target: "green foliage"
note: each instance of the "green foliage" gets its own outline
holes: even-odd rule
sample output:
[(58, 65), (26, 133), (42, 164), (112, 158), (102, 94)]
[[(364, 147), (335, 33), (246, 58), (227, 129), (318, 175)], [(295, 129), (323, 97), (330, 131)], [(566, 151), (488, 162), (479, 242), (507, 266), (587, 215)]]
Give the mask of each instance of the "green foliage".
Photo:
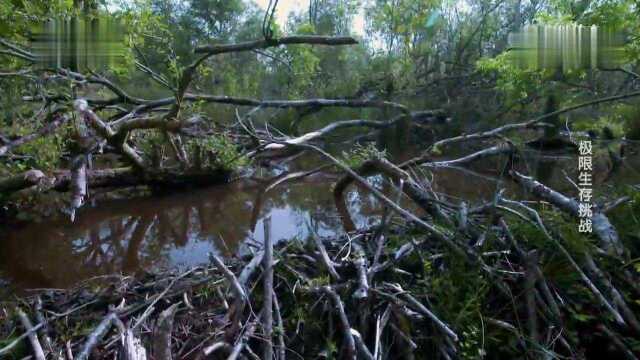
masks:
[(412, 289), (413, 293), (439, 294), (433, 300), (434, 311), (461, 335), (460, 350), (462, 359), (482, 359), (485, 354), (485, 337), (488, 337), (481, 314), (488, 302), (491, 291), (491, 282), (483, 276), (474, 268), (470, 267), (464, 260), (454, 256), (448, 256), (440, 260), (445, 263), (436, 267), (429, 261), (423, 261), (423, 278), (419, 279), (416, 286)]
[(216, 169), (221, 169), (231, 171), (239, 170), (249, 164), (249, 158), (244, 154), (240, 152), (237, 146), (227, 134), (217, 134), (208, 137), (195, 139), (189, 143), (190, 148), (197, 152), (195, 148), (200, 149), (204, 154), (201, 166)]
[[(6, 359), (11, 360), (24, 358), (25, 356), (29, 356), (29, 349), (25, 341), (20, 341), (12, 351), (8, 353)], [(19, 334), (14, 335), (16, 336), (7, 337), (9, 338), (0, 339), (0, 349), (8, 345), (15, 341)]]
[(623, 243), (631, 249), (637, 249), (640, 242), (640, 193), (637, 188), (630, 186), (621, 186), (606, 190), (606, 198), (610, 199), (614, 199), (627, 196), (630, 200), (607, 214), (610, 220), (616, 229)]
[[(0, 175), (4, 175), (28, 170), (34, 168), (44, 171), (51, 170), (60, 165), (61, 158), (68, 141), (67, 135), (69, 126), (52, 136), (41, 137), (33, 141), (23, 144), (12, 151), (17, 154), (24, 154), (24, 156), (11, 161), (4, 161), (0, 162)], [(25, 122), (16, 122), (11, 126), (3, 129), (6, 135), (18, 137), (30, 134), (42, 125)]]
[(572, 130), (585, 131), (593, 130), (602, 135), (604, 131), (611, 131), (613, 137), (618, 138), (622, 137), (625, 133), (625, 125), (627, 125), (620, 114), (613, 114), (606, 116), (601, 116), (595, 119), (583, 119), (573, 122)]
[(423, 51), (428, 50), (428, 42), (417, 42), (416, 39), (426, 36), (433, 35), (437, 27), (442, 24), (441, 14), (437, 8), (441, 3), (438, 1), (426, 1), (404, 0), (396, 1), (378, 0), (366, 9), (367, 13), (368, 22), (367, 26), (369, 30), (380, 33), (385, 40), (388, 53), (397, 50), (407, 54), (419, 50)]
[(0, 2), (0, 36), (6, 38), (19, 38), (23, 39), (32, 26), (37, 24), (50, 17), (69, 16), (73, 14), (76, 10), (73, 6), (73, 0), (11, 0)]
[(514, 59), (511, 53), (507, 52), (492, 58), (482, 58), (476, 62), (476, 66), (477, 70), (486, 75), (492, 75), (496, 76), (496, 88), (506, 95), (508, 105), (525, 99), (531, 95), (539, 92), (545, 79), (545, 71), (523, 69), (515, 65)]
[(483, 329), (476, 324), (471, 324), (466, 327), (462, 332), (463, 339), (460, 343), (461, 359), (467, 359), (472, 360), (485, 358), (486, 354), (483, 345), (483, 338), (484, 334), (483, 333), (484, 329)]
[(315, 278), (309, 279), (308, 284), (310, 288), (320, 287), (328, 285), (331, 283), (331, 279), (329, 275), (322, 275)]
[(620, 138), (624, 136), (628, 139), (635, 140), (640, 139), (640, 105), (634, 102), (629, 104), (621, 103), (613, 104), (606, 108), (604, 114), (594, 119), (592, 116), (578, 118), (572, 121), (572, 130), (583, 131), (594, 130), (601, 135), (606, 127), (612, 134), (614, 138)]
[(307, 46), (292, 46), (287, 48), (286, 52), (291, 68), (291, 76), (289, 84), (290, 98), (298, 98), (308, 96), (309, 89), (313, 88), (314, 80), (318, 75), (320, 60), (316, 54), (316, 50)]
[(196, 293), (198, 297), (202, 297), (205, 301), (216, 298), (217, 293), (216, 292), (216, 287), (220, 285), (214, 284), (212, 285), (205, 285), (198, 288), (197, 287)]
[(640, 140), (640, 104), (634, 103), (629, 105), (625, 104), (620, 104), (616, 106), (617, 120), (622, 123), (624, 135), (629, 139), (634, 140)]
[(368, 160), (387, 158), (386, 150), (379, 150), (374, 143), (367, 143), (366, 145), (356, 144), (348, 151), (342, 151), (342, 159), (344, 163), (348, 166), (352, 168), (356, 168), (360, 166)]

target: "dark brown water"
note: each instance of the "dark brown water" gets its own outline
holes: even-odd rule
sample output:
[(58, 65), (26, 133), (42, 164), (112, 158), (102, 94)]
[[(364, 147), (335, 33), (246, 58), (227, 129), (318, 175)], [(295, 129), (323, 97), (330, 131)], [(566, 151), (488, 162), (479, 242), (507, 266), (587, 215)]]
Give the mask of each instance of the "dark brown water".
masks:
[[(282, 171), (259, 170), (253, 177), (228, 184), (170, 194), (96, 201), (81, 210), (74, 223), (62, 216), (18, 227), (0, 227), (0, 279), (15, 289), (40, 288), (64, 288), (91, 277), (116, 273), (133, 274), (144, 270), (183, 267), (207, 262), (208, 252), (217, 252), (226, 255), (246, 252), (252, 244), (261, 243), (263, 238), (262, 220), (268, 216), (272, 218), (272, 238), (276, 241), (296, 239), (305, 240), (314, 233), (321, 236), (342, 233), (341, 217), (336, 209), (330, 187), (337, 178), (336, 174), (318, 173), (300, 180), (279, 186), (265, 193), (266, 184)], [(504, 187), (512, 194), (519, 191), (509, 181), (501, 182), (498, 178), (506, 158), (474, 165), (469, 169), (424, 169), (424, 175), (433, 181), (434, 190), (456, 203), (462, 199), (478, 201), (491, 199), (497, 188)], [(552, 159), (533, 155), (526, 165), (540, 180), (569, 193), (574, 190), (564, 175), (575, 176), (576, 158), (564, 157)], [(355, 188), (348, 193), (348, 207), (356, 226), (361, 228), (378, 219), (380, 207), (373, 197)], [(595, 187), (606, 186), (611, 182), (633, 184), (640, 183), (640, 155), (629, 155), (625, 166), (606, 184), (597, 185), (605, 176), (606, 160), (598, 161)], [(381, 183), (380, 179), (372, 178), (373, 183)]]
[[(74, 223), (65, 218), (41, 222), (15, 229), (5, 228), (0, 238), (0, 273), (17, 288), (48, 287), (67, 287), (82, 279), (110, 273), (134, 273), (143, 269), (190, 266), (206, 262), (208, 251), (220, 252), (227, 255), (238, 251), (242, 252), (254, 242), (261, 243), (263, 238), (262, 220), (269, 215), (272, 220), (272, 237), (276, 240), (300, 238), (305, 240), (311, 232), (326, 236), (339, 231), (341, 224), (330, 193), (330, 178), (324, 174), (265, 192), (262, 183), (246, 180), (224, 185), (161, 196), (101, 201), (82, 210)], [(370, 210), (366, 201), (353, 204), (353, 217), (359, 222)]]

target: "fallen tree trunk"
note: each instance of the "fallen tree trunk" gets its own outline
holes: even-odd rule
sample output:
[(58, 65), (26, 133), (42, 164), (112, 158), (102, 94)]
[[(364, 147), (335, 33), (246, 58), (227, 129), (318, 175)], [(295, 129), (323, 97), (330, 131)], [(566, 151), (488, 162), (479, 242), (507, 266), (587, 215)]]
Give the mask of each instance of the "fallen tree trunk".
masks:
[[(106, 169), (85, 170), (86, 181), (88, 188), (109, 188), (139, 186), (166, 187), (182, 188), (196, 186), (202, 186), (226, 182), (230, 176), (229, 171), (221, 170), (182, 171), (177, 169), (150, 170), (143, 172), (130, 167)], [(68, 170), (56, 170), (49, 176), (38, 170), (29, 170), (29, 171), (0, 180), (0, 194), (10, 194), (37, 185), (42, 185), (44, 190), (51, 189), (62, 192), (72, 191), (73, 185), (73, 172)]]
[(71, 176), (71, 181), (70, 185), (72, 193), (71, 204), (71, 221), (74, 222), (76, 210), (82, 207), (88, 196), (87, 169), (89, 155), (81, 154), (76, 156), (72, 163)]
[(268, 144), (263, 148), (266, 150), (276, 150), (285, 148), (288, 145), (299, 145), (324, 136), (338, 129), (342, 128), (357, 127), (361, 126), (377, 128), (386, 128), (393, 125), (402, 119), (405, 115), (400, 115), (389, 121), (385, 122), (381, 121), (363, 120), (359, 119), (340, 121), (335, 122), (315, 131), (310, 132), (295, 138), (287, 139), (281, 142)]
[[(381, 174), (389, 177), (395, 181), (404, 181), (402, 191), (419, 206), (433, 217), (443, 221), (448, 224), (452, 224), (451, 220), (434, 201), (434, 198), (423, 189), (404, 171), (388, 161), (384, 159), (374, 159), (366, 162), (354, 171), (359, 175), (365, 177)], [(337, 181), (333, 191), (334, 199), (337, 207), (346, 213), (342, 215), (347, 217), (345, 224), (345, 229), (351, 232), (353, 223), (348, 213), (344, 197), (344, 193), (350, 184), (357, 180), (353, 176), (347, 174)]]
[[(510, 170), (510, 174), (515, 181), (537, 197), (549, 202), (564, 212), (569, 214), (577, 218), (579, 215), (579, 203), (574, 199), (568, 197), (561, 193), (554, 190), (530, 177), (521, 174), (514, 170)], [(593, 229), (596, 235), (599, 238), (601, 246), (607, 251), (621, 256), (624, 251), (616, 230), (610, 222), (606, 215), (594, 207), (592, 219)]]
[(330, 36), (304, 35), (291, 36), (274, 39), (264, 39), (233, 44), (200, 46), (195, 49), (195, 53), (205, 53), (211, 55), (215, 55), (224, 53), (249, 51), (257, 49), (263, 49), (271, 47), (276, 47), (282, 45), (307, 44), (312, 45), (326, 45), (330, 46), (343, 45), (353, 45), (358, 43), (354, 38), (345, 36), (334, 37)]
[(0, 194), (8, 194), (27, 188), (37, 185), (41, 184), (48, 178), (42, 171), (38, 170), (30, 170), (23, 173), (17, 174), (6, 178), (0, 179)]

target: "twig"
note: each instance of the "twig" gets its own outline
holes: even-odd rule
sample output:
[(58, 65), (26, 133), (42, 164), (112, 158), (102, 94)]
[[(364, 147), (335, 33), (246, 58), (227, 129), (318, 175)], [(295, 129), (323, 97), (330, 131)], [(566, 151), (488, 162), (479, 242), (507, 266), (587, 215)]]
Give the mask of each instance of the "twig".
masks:
[(271, 218), (269, 217), (263, 219), (264, 235), (264, 246), (265, 252), (263, 260), (263, 269), (264, 273), (263, 282), (263, 322), (263, 328), (265, 340), (263, 355), (263, 359), (271, 360), (273, 356), (273, 344), (272, 340), (273, 332), (273, 251), (273, 245), (271, 237)]
[(356, 268), (358, 276), (358, 288), (353, 292), (353, 297), (357, 299), (362, 299), (368, 297), (369, 286), (368, 282), (367, 273), (366, 259), (362, 256), (353, 262)]
[(310, 149), (320, 154), (332, 162), (345, 171), (380, 200), (391, 208), (405, 217), (413, 221), (425, 229), (430, 234), (438, 240), (443, 242), (458, 254), (466, 257), (467, 255), (453, 240), (435, 227), (421, 219), (412, 213), (406, 210), (395, 203), (370, 184), (349, 167), (344, 164), (334, 157), (323, 150), (315, 146), (306, 144), (300, 144), (296, 146)]
[(316, 246), (320, 253), (320, 258), (329, 273), (334, 280), (339, 281), (341, 278), (335, 269), (334, 263), (330, 258), (322, 241), (318, 236), (314, 235), (312, 238)]
[(229, 282), (236, 298), (244, 302), (246, 301), (247, 297), (246, 293), (243, 287), (240, 283), (237, 278), (218, 256), (212, 253), (209, 253), (209, 257), (212, 262), (220, 269)]
[(525, 122), (521, 123), (508, 124), (488, 131), (470, 134), (461, 135), (456, 137), (441, 140), (433, 144), (433, 147), (440, 147), (454, 143), (463, 141), (484, 139), (494, 137), (504, 132), (512, 130), (530, 128), (546, 119), (581, 108), (624, 99), (634, 97), (640, 96), (640, 91), (597, 99), (596, 99), (571, 106), (541, 115)]
[(343, 339), (345, 350), (344, 359), (356, 359), (356, 347), (354, 337), (351, 330), (352, 330), (345, 312), (344, 306), (339, 296), (331, 286), (322, 286), (319, 290), (327, 295), (331, 299), (334, 308), (337, 312), (343, 329)]
[(78, 360), (88, 360), (92, 350), (98, 343), (107, 332), (118, 315), (112, 312), (107, 315), (91, 333), (88, 337), (84, 344), (80, 353), (76, 358)]
[(276, 320), (277, 328), (278, 350), (277, 355), (278, 353), (278, 360), (286, 360), (286, 348), (284, 338), (284, 323), (282, 318), (278, 299), (274, 289), (273, 297), (273, 301), (274, 309)]
[(124, 360), (147, 360), (147, 355), (146, 350), (143, 346), (141, 340), (133, 334), (133, 330), (129, 328), (125, 330), (125, 332), (121, 334), (120, 345), (122, 353), (121, 355)]
[(631, 360), (639, 360), (633, 353), (626, 345), (619, 336), (605, 325), (602, 325), (601, 328), (606, 335), (611, 339), (613, 343), (622, 353), (626, 359)]
[[(521, 174), (514, 170), (510, 170), (510, 174), (515, 182), (521, 185), (527, 190), (541, 199), (547, 201), (557, 207), (561, 210), (575, 217), (579, 217), (579, 203), (575, 200), (568, 197), (552, 189), (530, 177)], [(624, 249), (619, 240), (618, 234), (612, 224), (604, 214), (596, 209), (594, 209), (592, 218), (593, 230), (605, 250), (614, 252), (618, 255), (622, 255)]]
[(247, 326), (243, 334), (236, 343), (231, 353), (226, 360), (236, 360), (240, 354), (247, 344), (249, 339), (253, 334), (255, 330), (256, 325), (256, 321), (251, 321)]
[(432, 312), (425, 306), (416, 299), (410, 294), (406, 292), (397, 284), (393, 285), (389, 284), (390, 287), (396, 291), (396, 296), (403, 299), (409, 306), (415, 310), (431, 319), (442, 332), (457, 342), (459, 338), (455, 332), (449, 328), (450, 327), (441, 320)]
[(223, 341), (220, 341), (204, 348), (203, 349), (203, 355), (208, 356), (220, 349), (228, 349), (231, 353), (232, 349), (231, 345)]
[(193, 268), (184, 272), (178, 276), (174, 278), (164, 290), (155, 297), (153, 301), (149, 304), (141, 316), (137, 320), (132, 329), (134, 330), (138, 328), (144, 321), (154, 310), (155, 304), (162, 299), (177, 282), (181, 279), (185, 277), (193, 272), (199, 268)]
[[(29, 340), (33, 349), (34, 355), (37, 360), (45, 360), (45, 356), (36, 332), (34, 331), (28, 335)], [(29, 331), (34, 328), (27, 315), (19, 308), (16, 308), (16, 311), (21, 323), (26, 330)]]
[[(40, 332), (44, 345), (48, 352), (55, 358), (62, 358), (56, 354), (55, 355), (55, 351), (48, 333), (48, 327), (49, 326), (45, 325)], [(36, 320), (40, 323), (47, 323), (47, 322), (43, 315), (42, 310), (43, 306), (41, 297), (37, 295), (36, 301), (35, 312)]]
[(246, 287), (250, 277), (254, 274), (256, 270), (263, 261), (265, 253), (265, 250), (259, 250), (253, 257), (250, 262), (247, 263), (243, 268), (239, 276), (238, 277), (238, 281), (243, 288)]
[(362, 338), (362, 337), (358, 331), (354, 329), (351, 329), (351, 334), (354, 340), (355, 340), (355, 344), (359, 354), (366, 360), (375, 360), (373, 356), (367, 347)]

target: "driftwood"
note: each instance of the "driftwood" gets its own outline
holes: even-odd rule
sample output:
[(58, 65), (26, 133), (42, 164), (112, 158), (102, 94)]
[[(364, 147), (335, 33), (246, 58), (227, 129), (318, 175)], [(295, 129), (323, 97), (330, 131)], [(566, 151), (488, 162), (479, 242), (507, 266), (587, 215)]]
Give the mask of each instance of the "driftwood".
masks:
[(354, 298), (359, 299), (367, 298), (369, 290), (368, 275), (366, 259), (364, 257), (360, 257), (354, 261), (354, 265), (356, 268), (358, 276), (357, 277), (358, 288), (356, 290), (353, 295)]
[(444, 139), (437, 141), (431, 145), (429, 151), (422, 155), (407, 161), (400, 165), (402, 167), (411, 166), (419, 164), (430, 159), (430, 151), (434, 149), (439, 149), (456, 143), (481, 140), (495, 138), (500, 138), (504, 133), (515, 130), (519, 130), (530, 129), (538, 127), (546, 127), (541, 121), (550, 118), (579, 109), (604, 103), (616, 101), (640, 96), (640, 91), (630, 93), (606, 97), (589, 101), (564, 108), (544, 114), (524, 122), (507, 124), (490, 130), (467, 134)]
[[(49, 328), (45, 325), (38, 333), (42, 339), (46, 352), (51, 355), (55, 359), (62, 359), (61, 354), (56, 353), (48, 332)], [(43, 306), (41, 298), (38, 296), (36, 299), (35, 310), (35, 314), (36, 320), (40, 323), (46, 324), (46, 320), (43, 314)]]
[(227, 360), (234, 360), (238, 358), (243, 350), (246, 346), (250, 337), (252, 336), (255, 330), (256, 325), (256, 321), (251, 321), (247, 326), (244, 331), (242, 335), (238, 340), (233, 348), (230, 355), (228, 356)]
[(286, 360), (286, 347), (284, 339), (284, 325), (281, 313), (280, 307), (277, 296), (274, 290), (273, 297), (273, 302), (275, 317), (276, 317), (277, 331), (278, 346), (277, 350), (278, 360)]
[(73, 222), (75, 218), (75, 213), (85, 202), (88, 195), (87, 168), (88, 155), (80, 154), (74, 159), (71, 171), (71, 190), (72, 194), (71, 205), (71, 221)]
[[(377, 249), (366, 250), (365, 246), (353, 261), (353, 266), (336, 267), (341, 280), (317, 287), (310, 279), (327, 278), (328, 269), (315, 266), (315, 260), (307, 260), (316, 250), (309, 247), (291, 248), (285, 243), (281, 248), (288, 253), (273, 268), (273, 283), (269, 286), (269, 238), (264, 253), (238, 260), (240, 264), (226, 265), (220, 260), (211, 259), (217, 266), (204, 269), (195, 268), (185, 273), (163, 277), (161, 281), (171, 279), (168, 286), (155, 284), (155, 280), (141, 280), (139, 287), (133, 283), (123, 287), (118, 279), (115, 288), (107, 287), (92, 305), (85, 308), (89, 315), (117, 299), (127, 298), (128, 305), (115, 310), (124, 317), (136, 316), (140, 320), (148, 313), (158, 319), (153, 333), (142, 331), (138, 337), (134, 335), (135, 328), (125, 328), (112, 312), (92, 333), (93, 345), (87, 341), (75, 341), (67, 346), (69, 352), (88, 353), (81, 348), (93, 348), (96, 358), (112, 358), (116, 351), (122, 355), (144, 357), (144, 348), (153, 349), (155, 358), (181, 358), (196, 353), (205, 356), (240, 358), (244, 356), (256, 359), (269, 340), (277, 342), (275, 353), (278, 359), (284, 358), (287, 347), (306, 358), (317, 355), (316, 343), (305, 337), (306, 344), (296, 344), (295, 338), (306, 333), (296, 328), (295, 321), (284, 321), (280, 312), (282, 299), (289, 304), (294, 301), (305, 310), (305, 321), (318, 321), (317, 325), (327, 330), (323, 334), (342, 344), (342, 358), (383, 359), (391, 347), (401, 345), (407, 355), (421, 356), (426, 346), (451, 359), (458, 357), (462, 329), (451, 325), (458, 314), (436, 314), (431, 304), (450, 300), (440, 299), (438, 294), (425, 295), (407, 287), (375, 281), (383, 272), (387, 275), (405, 273), (409, 253), (428, 257), (432, 261), (444, 261), (455, 253), (444, 247), (444, 253), (428, 253), (433, 247), (433, 238), (426, 236), (387, 250), (380, 257), (380, 265), (367, 269), (364, 264), (371, 262)], [(535, 300), (527, 305), (514, 303), (520, 313), (526, 314), (526, 306), (535, 306), (537, 313), (539, 342), (549, 335), (545, 329), (565, 326), (550, 316), (544, 291), (538, 291), (543, 280), (536, 269), (539, 265), (531, 263), (529, 272), (536, 280), (530, 288)], [(480, 256), (488, 258), (509, 257), (510, 263), (497, 261), (491, 265), (504, 272), (515, 265), (524, 267), (526, 259), (509, 255), (516, 252), (529, 253), (515, 238), (502, 243), (515, 251), (490, 251)], [(597, 287), (581, 269), (565, 248), (560, 249), (573, 263), (588, 287), (592, 286), (599, 295), (590, 301), (597, 305), (606, 304), (622, 326), (627, 323), (624, 311), (616, 312), (617, 302), (606, 299), (612, 291), (597, 292)], [(224, 298), (200, 294), (216, 294), (212, 289), (224, 289), (229, 283), (234, 299), (244, 298), (246, 309), (256, 309), (259, 303), (263, 306), (258, 316), (251, 311), (230, 313), (222, 305)], [(513, 325), (501, 310), (482, 318), (487, 327), (500, 328), (517, 337), (530, 333), (519, 324)], [(268, 334), (267, 304), (269, 296), (264, 293), (268, 288), (271, 292), (275, 325), (270, 335), (251, 342), (262, 319), (264, 335)], [(339, 237), (323, 244), (329, 258), (337, 257), (349, 239)], [(313, 305), (325, 297), (338, 319), (336, 332), (324, 312)], [(64, 292), (60, 290), (49, 296), (44, 303), (44, 309), (60, 302), (59, 298)], [(240, 271), (255, 272), (262, 261), (264, 265), (261, 279), (256, 281), (251, 275), (239, 276)], [(553, 351), (577, 346), (561, 335)], [(366, 278), (369, 295), (366, 299), (354, 299), (351, 295), (360, 291)], [(484, 213), (468, 212), (468, 227), (473, 227)], [(174, 305), (162, 311), (154, 310), (160, 299)], [(214, 314), (212, 322), (196, 322), (204, 314)], [(497, 226), (491, 229), (500, 237), (510, 230)], [(424, 321), (433, 325), (431, 336), (425, 336)], [(176, 314), (177, 303), (184, 299), (190, 293), (183, 309)], [(120, 332), (108, 332), (109, 321), (121, 328)], [(263, 284), (263, 292), (251, 291), (259, 281)], [(287, 284), (285, 278), (295, 274), (296, 284)], [(231, 326), (236, 315), (240, 326), (229, 332)], [(174, 326), (169, 327), (167, 313), (173, 313)], [(563, 294), (562, 307), (574, 300)], [(223, 284), (210, 280), (223, 277), (228, 280)], [(511, 282), (512, 290), (520, 290), (522, 285)], [(54, 333), (53, 344), (63, 345)], [(361, 314), (370, 314), (361, 321), (356, 321)], [(628, 349), (622, 339), (617, 346)], [(510, 304), (512, 299), (507, 296), (501, 299)], [(501, 292), (496, 292), (491, 298), (503, 296)], [(376, 334), (367, 334), (370, 325)], [(285, 309), (284, 316), (289, 316), (291, 309)], [(507, 225), (503, 217), (498, 224)], [(318, 334), (308, 335), (317, 340)], [(291, 297), (293, 292), (303, 295)], [(619, 336), (612, 332), (607, 337)], [(505, 207), (514, 203), (504, 202)], [(195, 290), (203, 286), (205, 291)], [(169, 342), (170, 337), (179, 340)]]
[(111, 125), (107, 124), (100, 119), (95, 112), (90, 109), (88, 102), (84, 99), (79, 99), (74, 102), (74, 108), (94, 130), (113, 145), (131, 161), (132, 165), (136, 166), (140, 168), (145, 168), (146, 164), (140, 155), (137, 154), (136, 150), (127, 144), (126, 140), (124, 141), (121, 139), (126, 139), (126, 134), (121, 134), (112, 129)]
[[(420, 112), (404, 113), (388, 121), (378, 121), (358, 119), (338, 121), (332, 123), (322, 128), (302, 135), (295, 138), (281, 140), (278, 142), (272, 142), (264, 146), (264, 150), (278, 150), (283, 149), (288, 146), (299, 145), (324, 136), (338, 129), (353, 127), (369, 127), (377, 129), (381, 129), (390, 127), (406, 119), (414, 119), (421, 118), (429, 114), (433, 114), (433, 111), (422, 111)], [(352, 100), (349, 102), (345, 102), (345, 104), (354, 104), (359, 103)], [(363, 102), (362, 104), (367, 104), (367, 102)]]
[(409, 306), (415, 310), (431, 319), (434, 323), (440, 330), (454, 341), (457, 342), (459, 339), (457, 334), (446, 324), (440, 319), (431, 311), (425, 306), (416, 299), (410, 294), (404, 291), (399, 285), (392, 286), (393, 290), (399, 293), (397, 296), (406, 301)]
[(216, 266), (220, 268), (223, 273), (230, 284), (236, 298), (243, 303), (247, 300), (247, 296), (244, 288), (233, 273), (224, 263), (217, 255), (210, 253), (210, 259)]

